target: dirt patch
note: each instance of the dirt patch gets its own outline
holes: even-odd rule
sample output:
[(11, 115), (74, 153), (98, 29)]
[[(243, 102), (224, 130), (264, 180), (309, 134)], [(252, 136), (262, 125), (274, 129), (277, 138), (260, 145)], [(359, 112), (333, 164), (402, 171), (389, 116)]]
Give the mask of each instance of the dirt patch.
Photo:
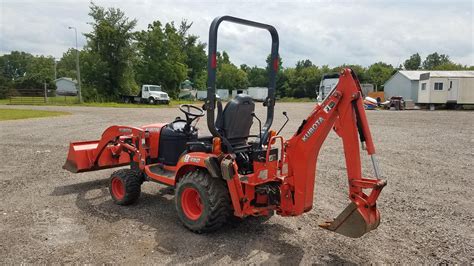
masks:
[[(134, 109), (59, 107), (35, 107), (36, 109), (66, 111), (73, 115), (50, 118), (0, 122), (1, 153), (0, 178), (0, 263), (9, 263), (154, 263), (158, 264), (195, 263), (207, 264), (248, 263), (266, 264), (355, 263), (379, 262), (386, 263), (473, 263), (474, 245), (473, 240), (474, 204), (472, 200), (474, 149), (474, 112), (440, 111), (369, 111), (368, 115), (383, 175), (389, 181), (378, 202), (383, 221), (378, 229), (359, 239), (350, 239), (318, 228), (317, 224), (323, 220), (336, 216), (347, 204), (347, 181), (345, 177), (344, 157), (340, 140), (332, 133), (323, 147), (319, 159), (313, 211), (302, 216), (291, 218), (274, 217), (265, 222), (252, 219), (237, 225), (229, 225), (214, 234), (199, 235), (189, 232), (180, 224), (175, 211), (172, 192), (164, 187), (150, 183), (144, 183), (143, 193), (137, 204), (126, 207), (114, 205), (107, 189), (107, 179), (113, 170), (73, 174), (60, 169), (66, 158), (69, 141), (97, 139), (106, 127), (114, 124), (141, 125), (153, 122), (170, 121), (180, 114), (177, 109)], [(281, 134), (290, 137), (312, 108), (312, 103), (280, 103), (276, 107), (274, 128), (279, 128), (284, 121), (281, 111), (287, 111), (291, 121)], [(372, 173), (369, 159), (364, 157), (363, 166), (367, 175)], [(257, 114), (262, 118), (265, 110), (258, 104)], [(200, 120), (199, 127), (206, 133), (205, 119)]]

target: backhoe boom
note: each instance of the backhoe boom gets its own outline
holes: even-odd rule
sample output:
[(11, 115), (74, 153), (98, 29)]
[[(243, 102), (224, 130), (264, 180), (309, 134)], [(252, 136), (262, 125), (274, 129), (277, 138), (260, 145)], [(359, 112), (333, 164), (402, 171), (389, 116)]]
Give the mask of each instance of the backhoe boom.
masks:
[[(375, 150), (364, 110), (362, 104), (362, 93), (357, 78), (350, 69), (343, 69), (340, 76), (339, 83), (322, 103), (316, 106), (294, 135), (286, 143), (286, 159), (288, 163), (288, 175), (285, 180), (293, 196), (293, 200), (287, 199), (287, 203), (282, 204), (282, 215), (299, 215), (312, 209), (317, 159), (320, 149), (332, 128), (342, 138), (349, 186), (349, 197), (352, 202), (339, 217), (332, 222), (323, 224), (323, 227), (352, 237), (358, 237), (378, 226), (380, 218), (376, 205), (376, 200), (381, 190), (387, 182), (379, 179), (368, 179), (362, 177), (360, 154), (361, 139), (364, 143), (369, 156), (375, 154)], [(361, 189), (373, 189), (367, 196)], [(288, 195), (287, 191), (283, 191), (282, 195)], [(282, 202), (286, 199), (282, 196)]]

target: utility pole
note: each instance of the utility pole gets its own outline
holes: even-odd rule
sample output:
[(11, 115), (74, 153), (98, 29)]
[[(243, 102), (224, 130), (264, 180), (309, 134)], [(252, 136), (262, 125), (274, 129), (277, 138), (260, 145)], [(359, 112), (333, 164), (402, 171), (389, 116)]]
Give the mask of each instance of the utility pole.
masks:
[(48, 83), (44, 82), (44, 103), (47, 103), (48, 102), (47, 93), (47, 84)]
[(77, 73), (78, 89), (79, 102), (82, 103), (81, 84), (80, 71), (79, 58), (79, 54), (77, 38), (77, 30), (75, 27), (69, 26), (68, 29), (74, 29), (75, 33), (75, 37), (76, 53), (76, 69)]
[(57, 78), (57, 60), (58, 59), (54, 58), (54, 80), (58, 79)]

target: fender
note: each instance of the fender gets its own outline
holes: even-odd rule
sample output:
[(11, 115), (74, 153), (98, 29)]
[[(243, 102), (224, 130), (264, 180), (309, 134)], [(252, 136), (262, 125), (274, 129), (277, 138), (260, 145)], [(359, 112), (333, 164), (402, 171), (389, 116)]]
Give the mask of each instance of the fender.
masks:
[(182, 155), (179, 160), (176, 166), (176, 182), (187, 172), (192, 169), (199, 168), (203, 168), (207, 169), (210, 175), (215, 178), (221, 178), (221, 173), (220, 168), (218, 162), (218, 156), (214, 154), (210, 154), (202, 152), (193, 152), (187, 153)]

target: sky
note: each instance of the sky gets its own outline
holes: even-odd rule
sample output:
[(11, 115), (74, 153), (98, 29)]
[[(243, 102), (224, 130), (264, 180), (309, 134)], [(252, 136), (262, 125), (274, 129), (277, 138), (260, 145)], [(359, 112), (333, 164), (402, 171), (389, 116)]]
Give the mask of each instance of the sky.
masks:
[[(435, 52), (449, 55), (454, 62), (466, 65), (474, 65), (474, 7), (473, 0), (402, 0), (372, 1), (326, 0), (313, 1), (309, 0), (277, 1), (250, 0), (242, 1), (194, 1), (130, 0), (124, 1), (94, 0), (95, 4), (106, 7), (117, 7), (124, 11), (128, 17), (138, 19), (136, 30), (145, 30), (148, 24), (155, 20), (163, 22), (174, 21), (178, 24), (183, 19), (193, 23), (190, 33), (200, 36), (200, 41), (207, 43), (209, 25), (216, 16), (232, 15), (273, 25), (279, 31), (280, 45), (280, 53), (284, 67), (293, 66), (298, 60), (309, 59), (316, 65), (336, 66), (346, 63), (366, 66), (381, 61), (397, 66), (401, 64), (412, 54), (418, 52), (424, 58), (429, 54)], [(23, 51), (38, 55), (51, 55), (59, 59), (66, 50), (75, 45), (74, 31), (67, 28), (70, 26), (77, 27), (79, 47), (85, 46), (87, 39), (81, 34), (91, 32), (88, 0), (0, 0), (0, 55), (16, 50)], [(270, 51), (271, 39), (268, 32), (224, 22), (219, 29), (218, 50), (224, 50), (229, 53), (231, 61), (238, 65), (242, 64), (264, 66), (266, 57)]]

